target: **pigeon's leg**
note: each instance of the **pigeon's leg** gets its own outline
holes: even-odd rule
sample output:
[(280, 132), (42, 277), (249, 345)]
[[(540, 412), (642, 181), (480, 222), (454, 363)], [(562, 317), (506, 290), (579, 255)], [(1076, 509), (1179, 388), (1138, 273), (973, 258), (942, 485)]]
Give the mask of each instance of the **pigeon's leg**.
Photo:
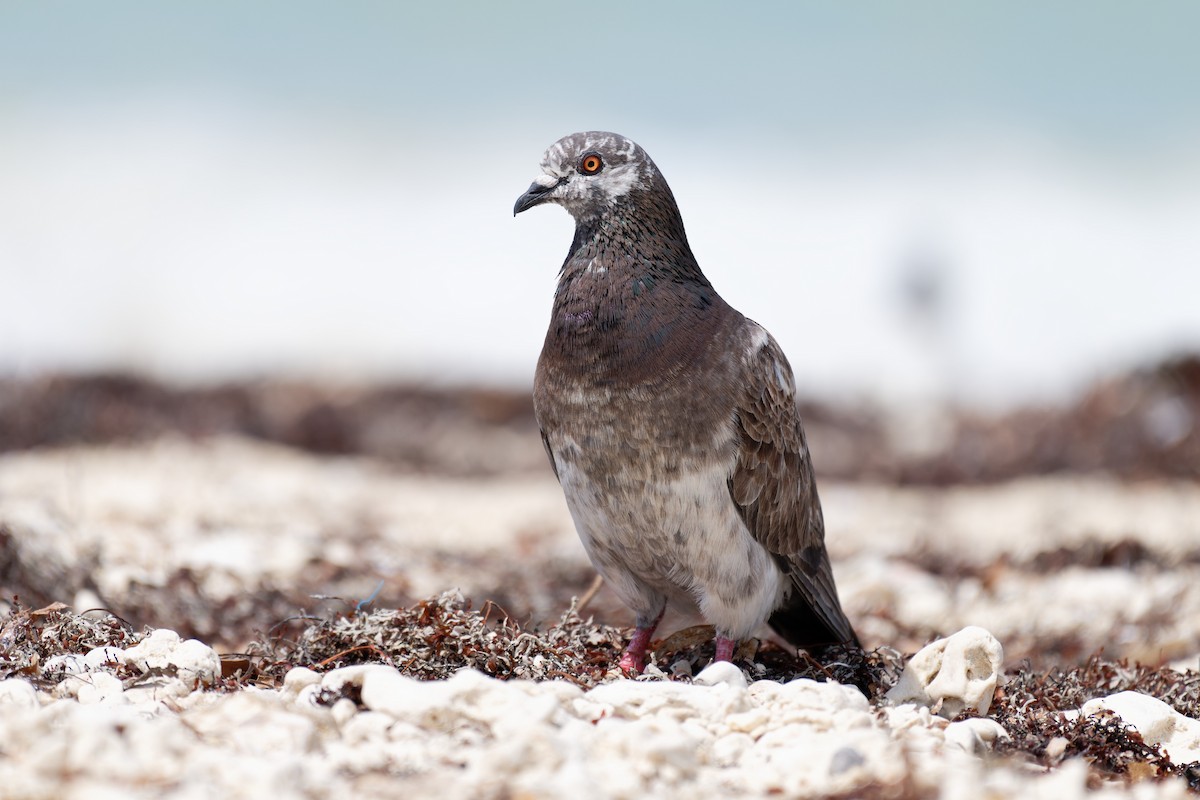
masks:
[(723, 637), (719, 635), (715, 637), (716, 653), (714, 661), (731, 661), (737, 644), (736, 640)]
[(665, 611), (665, 606), (652, 621), (648, 621), (639, 613), (636, 630), (627, 647), (620, 658), (619, 665), (623, 673), (631, 675), (640, 674), (645, 666), (647, 646), (654, 631), (661, 620)]

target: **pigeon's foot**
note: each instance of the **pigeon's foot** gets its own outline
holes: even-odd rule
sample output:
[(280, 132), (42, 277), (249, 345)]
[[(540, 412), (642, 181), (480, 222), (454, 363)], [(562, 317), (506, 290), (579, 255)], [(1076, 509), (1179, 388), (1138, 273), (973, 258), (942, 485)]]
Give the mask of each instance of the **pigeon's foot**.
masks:
[(718, 635), (715, 640), (716, 649), (716, 653), (714, 661), (731, 661), (737, 644), (736, 640), (725, 638)]
[(619, 661), (619, 666), (623, 674), (631, 676), (635, 676), (641, 673), (645, 666), (646, 659), (644, 649), (640, 652), (635, 652), (632, 645), (624, 651)]
[(647, 625), (639, 625), (635, 630), (634, 634), (619, 660), (619, 666), (623, 673), (630, 675), (639, 675), (645, 667), (646, 659), (646, 652), (652, 635), (662, 617), (664, 612), (660, 612), (657, 618)]
[(647, 649), (654, 627), (638, 627), (621, 657), (619, 663), (620, 668), (626, 675), (636, 675), (641, 673), (645, 666)]

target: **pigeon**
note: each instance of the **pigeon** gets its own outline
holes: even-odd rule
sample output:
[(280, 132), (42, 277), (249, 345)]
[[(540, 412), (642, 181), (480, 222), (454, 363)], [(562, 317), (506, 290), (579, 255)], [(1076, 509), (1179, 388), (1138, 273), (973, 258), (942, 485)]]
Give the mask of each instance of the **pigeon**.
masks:
[(716, 660), (730, 661), (739, 641), (751, 637), (765, 622), (796, 648), (838, 643), (858, 646), (858, 638), (840, 605), (824, 540), (824, 524), (811, 459), (797, 407), (793, 370), (773, 336), (725, 302), (700, 269), (690, 247), (674, 195), (654, 162), (638, 144), (613, 132), (579, 132), (556, 141), (544, 154), (539, 175), (515, 203), (514, 215), (548, 202), (560, 205), (575, 218), (575, 235), (558, 277), (550, 322), (536, 370), (533, 401), (541, 436), (583, 546), (601, 577), (636, 615), (636, 629), (618, 664), (623, 672), (636, 675), (645, 668), (648, 644), (667, 606), (699, 614), (715, 628)]

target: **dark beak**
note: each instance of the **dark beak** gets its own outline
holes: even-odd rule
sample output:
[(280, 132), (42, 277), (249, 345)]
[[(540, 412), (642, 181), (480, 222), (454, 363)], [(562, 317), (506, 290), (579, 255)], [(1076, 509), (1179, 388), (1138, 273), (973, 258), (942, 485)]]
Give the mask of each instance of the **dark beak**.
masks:
[(528, 209), (547, 201), (549, 193), (562, 183), (560, 180), (559, 184), (555, 184), (548, 187), (535, 182), (531, 185), (527, 191), (518, 198), (514, 206), (514, 216)]

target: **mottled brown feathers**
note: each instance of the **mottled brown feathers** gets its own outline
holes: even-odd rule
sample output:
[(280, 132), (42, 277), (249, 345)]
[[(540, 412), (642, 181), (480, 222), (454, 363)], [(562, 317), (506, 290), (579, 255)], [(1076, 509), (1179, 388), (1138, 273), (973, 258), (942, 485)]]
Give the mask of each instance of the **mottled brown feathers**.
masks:
[[(795, 399), (790, 366), (776, 342), (767, 335), (766, 341), (747, 361), (742, 392), (734, 414), (738, 441), (736, 465), (729, 479), (729, 492), (752, 536), (771, 553), (781, 557), (780, 562), (793, 579), (802, 603), (792, 611), (805, 617), (802, 625), (791, 624), (781, 615), (771, 622), (788, 640), (810, 643), (858, 642), (839, 604), (824, 543), (824, 523), (812, 464)], [(801, 635), (792, 628), (807, 631)]]
[[(730, 640), (751, 635), (765, 620), (796, 646), (858, 641), (839, 604), (824, 543), (823, 520), (811, 462), (795, 401), (794, 379), (786, 358), (767, 332), (729, 306), (706, 279), (692, 254), (673, 195), (652, 161), (636, 144), (615, 134), (591, 132), (568, 136), (548, 149), (541, 174), (517, 203), (516, 212), (547, 202), (563, 205), (576, 219), (576, 233), (560, 273), (550, 321), (535, 378), (534, 403), (544, 443), (588, 555), (619, 597), (637, 612), (638, 631), (621, 664), (638, 668), (648, 638), (667, 603), (700, 610), (717, 628), (718, 653), (728, 653)], [(596, 153), (606, 166), (597, 173), (581, 173), (577, 166)]]

